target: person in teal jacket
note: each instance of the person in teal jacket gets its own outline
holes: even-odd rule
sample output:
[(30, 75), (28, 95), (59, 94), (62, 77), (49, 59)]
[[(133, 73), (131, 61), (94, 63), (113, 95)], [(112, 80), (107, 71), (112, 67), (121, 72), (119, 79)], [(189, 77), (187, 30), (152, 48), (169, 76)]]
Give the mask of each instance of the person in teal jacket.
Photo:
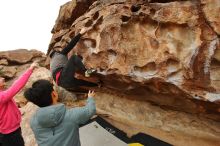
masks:
[(32, 102), (40, 107), (34, 115), (31, 120), (31, 127), (34, 133), (37, 142), (39, 146), (80, 146), (79, 129), (79, 125), (84, 124), (93, 116), (96, 112), (95, 102), (93, 98), (95, 94), (94, 91), (89, 91), (88, 96), (87, 102), (86, 106), (67, 109), (65, 105), (57, 102), (58, 98), (58, 94), (53, 89), (53, 85), (49, 81), (45, 80), (39, 80), (34, 82), (31, 88), (27, 89), (24, 93), (25, 98)]

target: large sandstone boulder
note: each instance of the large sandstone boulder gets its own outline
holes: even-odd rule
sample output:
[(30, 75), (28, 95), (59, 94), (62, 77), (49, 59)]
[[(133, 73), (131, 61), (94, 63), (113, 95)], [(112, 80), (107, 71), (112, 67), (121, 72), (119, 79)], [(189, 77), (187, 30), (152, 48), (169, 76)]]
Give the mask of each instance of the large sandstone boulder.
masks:
[(27, 69), (30, 64), (34, 61), (38, 61), (41, 66), (44, 66), (46, 58), (45, 54), (39, 51), (35, 50), (17, 49), (19, 50), (5, 51), (1, 51), (0, 54), (0, 72), (1, 76), (5, 77), (10, 85), (11, 82), (9, 81), (13, 81), (14, 78), (18, 77), (19, 73), (20, 73), (26, 69)]
[[(69, 29), (56, 29), (49, 49), (63, 48), (67, 44), (66, 40), (70, 38), (83, 27), (87, 27), (90, 29), (82, 39), (74, 50), (83, 56), (83, 60), (88, 68), (97, 68), (99, 76), (104, 83), (104, 87), (108, 90), (113, 90), (118, 92), (118, 94), (124, 94), (132, 96), (139, 100), (149, 101), (162, 106), (191, 113), (199, 114), (220, 121), (219, 110), (219, 105), (212, 102), (219, 99), (220, 86), (219, 85), (219, 42), (218, 33), (216, 30), (219, 26), (217, 22), (211, 25), (206, 21), (218, 21), (209, 15), (206, 17), (207, 9), (210, 9), (210, 3), (216, 3), (213, 13), (220, 7), (218, 1), (206, 1), (204, 0), (200, 3), (192, 1), (161, 3), (152, 3), (133, 1), (96, 1), (85, 14), (74, 21)], [(70, 5), (70, 2), (65, 5)]]
[(18, 49), (16, 50), (8, 51), (4, 51), (0, 52), (0, 58), (4, 60), (6, 59), (9, 62), (16, 64), (16, 63), (19, 64), (24, 64), (29, 62), (30, 61), (35, 59), (36, 58), (42, 58), (44, 56), (42, 52), (35, 50), (34, 50)]
[[(89, 30), (69, 55), (76, 52), (81, 55), (87, 68), (96, 68), (98, 71), (98, 76), (103, 82), (103, 87), (99, 89), (99, 93), (106, 98), (100, 98), (97, 102), (97, 108), (105, 114), (111, 115), (111, 120), (121, 121), (123, 123), (132, 122), (130, 126), (138, 125), (148, 133), (157, 136), (158, 132), (154, 132), (148, 129), (157, 129), (163, 133), (160, 138), (168, 141), (175, 145), (182, 145), (193, 137), (194, 141), (188, 145), (197, 145), (205, 141), (207, 145), (219, 145), (220, 115), (220, 106), (217, 102), (220, 98), (220, 70), (219, 19), (219, 13), (220, 4), (218, 0), (204, 0), (196, 1), (192, 0), (186, 1), (162, 0), (138, 1), (140, 0), (97, 0), (85, 11), (81, 13), (75, 13), (81, 6), (83, 10), (85, 7), (73, 0), (62, 6), (57, 22), (52, 32), (53, 36), (48, 51), (48, 55), (52, 49), (60, 50), (66, 46), (69, 40), (82, 28), (86, 26)], [(183, 138), (183, 143), (171, 139), (172, 133), (176, 133), (176, 138)], [(174, 111), (181, 115), (184, 114), (183, 118), (176, 116), (172, 117)], [(163, 113), (167, 111), (169, 116), (164, 120)], [(107, 97), (115, 97), (111, 100), (106, 100)], [(87, 0), (89, 6), (93, 0)], [(158, 108), (150, 110), (152, 105)], [(179, 121), (175, 123), (177, 117)], [(201, 119), (205, 124), (200, 122)], [(212, 142), (208, 141), (209, 137)], [(188, 129), (183, 125), (187, 125)]]

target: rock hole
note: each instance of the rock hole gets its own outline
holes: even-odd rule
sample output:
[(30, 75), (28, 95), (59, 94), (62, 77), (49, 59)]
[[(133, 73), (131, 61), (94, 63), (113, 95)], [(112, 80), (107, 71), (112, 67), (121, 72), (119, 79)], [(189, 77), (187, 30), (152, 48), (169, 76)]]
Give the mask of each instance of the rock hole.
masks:
[(140, 10), (141, 8), (141, 6), (139, 5), (132, 5), (131, 7), (131, 11), (134, 12), (136, 12)]
[(151, 47), (154, 49), (158, 49), (159, 47), (159, 43), (156, 39), (152, 38), (148, 39), (150, 40)]
[(140, 11), (139, 16), (146, 16), (146, 14), (142, 12), (141, 13)]
[(98, 67), (98, 71), (101, 72), (105, 71), (106, 70), (100, 67), (99, 69)]
[(110, 49), (106, 51), (112, 55), (116, 56), (117, 54), (113, 49)]
[(146, 70), (147, 69), (150, 71), (155, 71), (156, 70), (156, 66), (155, 62), (150, 62), (152, 63), (148, 63), (146, 66)]
[(175, 72), (179, 70), (179, 61), (172, 58), (169, 58), (166, 63), (168, 72), (170, 73)]
[(99, 12), (97, 11), (93, 16), (93, 20), (96, 20), (99, 16)]
[(129, 21), (131, 17), (130, 17), (123, 15), (121, 17), (122, 22), (128, 22)]
[(107, 51), (108, 53), (108, 64), (110, 64), (114, 63), (117, 57), (117, 53), (113, 50), (111, 49)]
[(84, 39), (84, 44), (87, 46), (85, 47), (91, 48), (89, 47), (95, 48), (96, 46), (96, 40), (94, 39)]
[(88, 20), (85, 24), (85, 27), (89, 27), (92, 26), (93, 22), (92, 20)]
[(153, 15), (157, 12), (156, 11), (155, 9), (150, 9), (150, 14)]
[(101, 24), (102, 24), (103, 20), (103, 16), (101, 16), (96, 22), (94, 26), (96, 27), (97, 26)]
[[(76, 37), (75, 36), (75, 31), (71, 31), (69, 34), (70, 38)], [(57, 42), (58, 42), (58, 41), (57, 40)]]
[(164, 53), (165, 55), (169, 55), (170, 54), (169, 51), (165, 50), (167, 51), (164, 51)]
[(129, 7), (127, 6), (123, 6), (123, 9), (129, 9)]
[(216, 66), (214, 67), (219, 66), (220, 68), (220, 60), (215, 59), (217, 58), (212, 58), (211, 61), (211, 66)]
[(137, 72), (143, 73), (144, 76), (148, 75), (152, 75), (156, 73), (157, 67), (156, 63), (155, 62), (151, 62), (142, 67), (136, 66), (134, 67), (134, 71), (139, 71)]

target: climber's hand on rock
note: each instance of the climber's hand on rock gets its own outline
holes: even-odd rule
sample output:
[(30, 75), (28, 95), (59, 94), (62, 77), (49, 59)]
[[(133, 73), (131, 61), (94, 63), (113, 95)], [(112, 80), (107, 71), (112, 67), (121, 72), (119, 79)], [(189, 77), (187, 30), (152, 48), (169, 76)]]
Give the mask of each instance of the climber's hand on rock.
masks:
[(30, 68), (33, 69), (40, 67), (39, 66), (39, 64), (35, 61), (31, 64)]
[(84, 35), (87, 31), (87, 29), (86, 28), (82, 28), (79, 33), (82, 35)]
[(89, 97), (94, 97), (95, 96), (95, 92), (90, 90), (89, 89), (88, 96)]

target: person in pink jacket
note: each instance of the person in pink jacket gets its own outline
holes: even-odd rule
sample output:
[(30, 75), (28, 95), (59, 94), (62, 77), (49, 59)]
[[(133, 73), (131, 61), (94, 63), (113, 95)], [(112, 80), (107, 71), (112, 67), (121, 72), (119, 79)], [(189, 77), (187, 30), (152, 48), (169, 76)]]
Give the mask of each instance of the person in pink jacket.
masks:
[(1, 135), (0, 146), (24, 146), (24, 142), (23, 138), (21, 134), (20, 121), (21, 123), (21, 114), (13, 98), (20, 90), (24, 87), (32, 73), (34, 68), (35, 68), (39, 65), (35, 62), (31, 64), (31, 65), (7, 90), (4, 90), (4, 85), (5, 83), (4, 78), (0, 77), (0, 131)]

